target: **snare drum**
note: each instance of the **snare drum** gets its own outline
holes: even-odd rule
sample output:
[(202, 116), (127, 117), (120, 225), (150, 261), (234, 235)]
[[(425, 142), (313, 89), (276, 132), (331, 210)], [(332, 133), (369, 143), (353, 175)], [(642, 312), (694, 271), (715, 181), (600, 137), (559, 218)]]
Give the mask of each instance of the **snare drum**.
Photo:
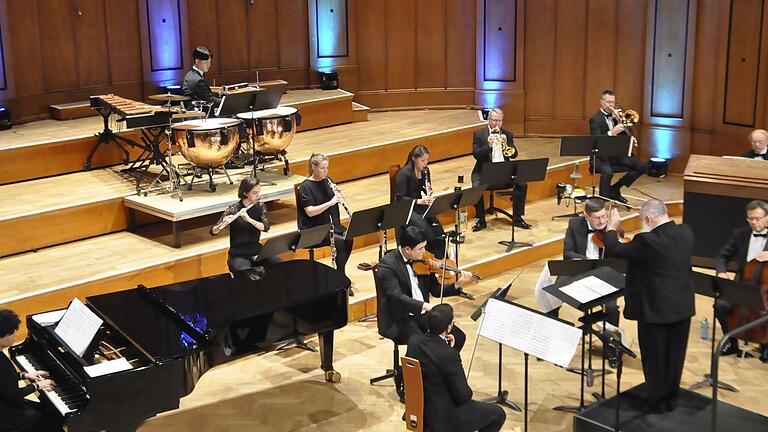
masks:
[(185, 121), (171, 126), (171, 135), (172, 143), (177, 145), (185, 159), (195, 166), (206, 169), (219, 167), (225, 164), (235, 152), (240, 141), (240, 126), (242, 122), (236, 119), (215, 118), (213, 119), (201, 119)]
[(249, 144), (244, 150), (250, 153), (254, 144), (257, 153), (266, 154), (277, 154), (283, 152), (288, 146), (292, 140), (300, 123), (300, 116), (297, 109), (292, 107), (278, 107), (278, 108), (249, 112), (240, 113), (236, 116), (245, 122), (246, 140)]

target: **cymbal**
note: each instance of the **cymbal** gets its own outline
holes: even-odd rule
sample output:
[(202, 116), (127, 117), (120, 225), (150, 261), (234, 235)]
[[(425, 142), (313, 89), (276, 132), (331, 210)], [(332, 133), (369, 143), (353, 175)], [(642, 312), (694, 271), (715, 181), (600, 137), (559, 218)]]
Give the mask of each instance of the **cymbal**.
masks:
[(191, 99), (186, 96), (176, 95), (168, 93), (166, 94), (159, 94), (147, 96), (150, 100), (163, 101), (183, 101)]

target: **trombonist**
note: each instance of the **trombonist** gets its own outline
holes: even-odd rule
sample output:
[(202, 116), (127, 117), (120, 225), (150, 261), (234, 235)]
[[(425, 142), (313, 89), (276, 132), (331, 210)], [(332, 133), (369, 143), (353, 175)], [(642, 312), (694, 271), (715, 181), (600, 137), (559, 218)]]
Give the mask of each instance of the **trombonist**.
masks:
[[(476, 160), (471, 176), (473, 188), (479, 186), (483, 164), (489, 162), (503, 162), (517, 157), (518, 151), (514, 144), (512, 132), (502, 128), (504, 113), (500, 108), (493, 108), (488, 115), (488, 126), (473, 132), (473, 156)], [(526, 182), (515, 182), (511, 198), (513, 206), (513, 224), (517, 227), (529, 230), (532, 226), (523, 219), (528, 186)], [(484, 198), (482, 197), (475, 205), (477, 222), (473, 227), (473, 231), (479, 231), (487, 227), (485, 216)], [(508, 185), (489, 185), (489, 189), (500, 189), (512, 187)]]
[(328, 175), (329, 163), (328, 157), (322, 154), (316, 153), (309, 158), (309, 177), (301, 183), (299, 190), (299, 202), (297, 203), (298, 225), (299, 230), (320, 226), (330, 223), (333, 225), (333, 235), (318, 246), (331, 246), (336, 268), (346, 277), (345, 268), (353, 247), (353, 238), (345, 238), (346, 228), (341, 224), (339, 206), (340, 202), (346, 208), (341, 190), (338, 186), (334, 184)]

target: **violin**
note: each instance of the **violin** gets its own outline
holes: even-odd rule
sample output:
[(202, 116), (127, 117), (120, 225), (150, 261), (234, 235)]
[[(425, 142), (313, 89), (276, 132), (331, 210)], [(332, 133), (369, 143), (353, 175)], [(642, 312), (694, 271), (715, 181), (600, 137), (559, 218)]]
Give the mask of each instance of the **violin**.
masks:
[[(603, 249), (605, 248), (604, 241), (604, 237), (606, 233), (605, 229), (601, 230), (596, 230), (592, 237), (592, 241), (598, 248)], [(616, 233), (617, 231), (617, 236), (620, 243), (629, 243), (632, 239), (627, 238), (623, 229), (617, 228)]]
[[(442, 260), (436, 258), (431, 252), (425, 251), (421, 260), (414, 260), (412, 266), (413, 270), (416, 275), (426, 276), (432, 274), (436, 274), (439, 284), (455, 284), (460, 277), (462, 270), (458, 268), (456, 263), (452, 260), (446, 259), (444, 265)], [(475, 273), (469, 272), (474, 279), (479, 280), (482, 278)]]

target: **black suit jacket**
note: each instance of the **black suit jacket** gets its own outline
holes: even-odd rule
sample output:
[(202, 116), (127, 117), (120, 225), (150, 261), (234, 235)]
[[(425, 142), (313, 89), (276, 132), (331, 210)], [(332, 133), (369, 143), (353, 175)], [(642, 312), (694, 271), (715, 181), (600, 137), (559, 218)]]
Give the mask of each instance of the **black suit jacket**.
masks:
[[(382, 294), (379, 300), (377, 319), (378, 323), (379, 333), (383, 336), (393, 340), (397, 337), (400, 324), (408, 318), (410, 314), (417, 315), (421, 313), (423, 302), (413, 298), (411, 281), (409, 277), (405, 262), (398, 248), (386, 254), (381, 260), (378, 266), (377, 275), (378, 281)], [(417, 276), (424, 301), (429, 302), (429, 290), (433, 285), (430, 276)]]
[[(600, 109), (589, 119), (590, 135), (608, 135), (610, 129), (606, 121), (605, 115)], [(616, 121), (613, 122), (616, 124)]]
[[(758, 156), (754, 150), (750, 150), (740, 155), (742, 157), (746, 158), (753, 159)], [(768, 153), (765, 154), (759, 156), (765, 160), (768, 160)]]
[(612, 257), (624, 259), (629, 263), (626, 277), (624, 318), (655, 324), (667, 324), (679, 322), (691, 317), (695, 313), (694, 300), (694, 292), (690, 282), (693, 235), (689, 226), (671, 221), (658, 226), (650, 232), (637, 234), (630, 243), (619, 243), (615, 230), (607, 232), (604, 238), (605, 249), (610, 252)]
[[(473, 156), (476, 161), (471, 174), (481, 173), (483, 164), (487, 162), (492, 162), (492, 148), (488, 144), (488, 138), (490, 134), (490, 130), (487, 126), (477, 130), (473, 134)], [(506, 137), (508, 145), (516, 149), (514, 154), (517, 154), (517, 150), (514, 144), (513, 138), (513, 134), (507, 130), (502, 128), (501, 131)], [(505, 157), (505, 161), (510, 159)]]
[(563, 259), (587, 259), (586, 253), (587, 247), (587, 242), (589, 231), (589, 225), (584, 217), (570, 218), (564, 240)]
[[(215, 109), (221, 102), (221, 98), (215, 96), (211, 90), (209, 85), (201, 73), (193, 68), (185, 76), (183, 83), (183, 94), (191, 98), (191, 100), (199, 100), (214, 104), (213, 105)], [(190, 100), (188, 102), (188, 107), (192, 105)]]
[(424, 394), (424, 426), (434, 431), (450, 431), (463, 430), (460, 425), (468, 423), (472, 424), (472, 419), (458, 418), (455, 408), (471, 401), (473, 393), (466, 379), (459, 352), (451, 347), (438, 335), (427, 334), (420, 336), (415, 336), (410, 339), (406, 355), (419, 361), (422, 371)]
[(720, 249), (715, 258), (715, 267), (717, 272), (727, 272), (727, 262), (732, 261), (736, 262), (738, 266), (736, 273), (736, 280), (741, 280), (741, 275), (746, 263), (749, 245), (752, 233), (751, 227), (736, 228), (731, 234), (725, 245)]
[(19, 387), (19, 373), (14, 366), (9, 358), (4, 354), (0, 352), (0, 414), (4, 414), (5, 408), (17, 408), (21, 406), (25, 397), (35, 391), (34, 386), (30, 384), (24, 387)]

